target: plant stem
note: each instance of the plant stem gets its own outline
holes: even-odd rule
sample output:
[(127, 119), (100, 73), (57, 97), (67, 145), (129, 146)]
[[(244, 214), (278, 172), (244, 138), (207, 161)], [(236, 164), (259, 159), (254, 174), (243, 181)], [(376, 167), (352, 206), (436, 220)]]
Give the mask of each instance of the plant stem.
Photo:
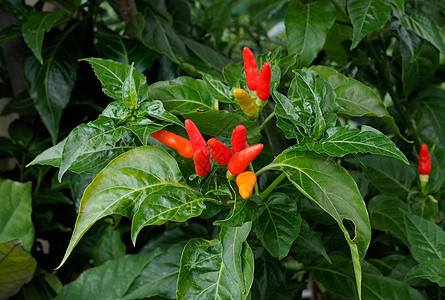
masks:
[(275, 116), (275, 112), (273, 110), (273, 112), (269, 114), (259, 127), (259, 130), (262, 131), (262, 130), (269, 121)]
[[(259, 195), (259, 192), (258, 181), (255, 185), (254, 190), (255, 188), (255, 194), (258, 195)], [(253, 166), (253, 165), (251, 162), (249, 165), (249, 170), (253, 172), (254, 174), (255, 172)]]
[(262, 200), (266, 199), (269, 195), (281, 182), (286, 176), (287, 175), (283, 172), (266, 188), (267, 189), (263, 191), (260, 196), (261, 200)]

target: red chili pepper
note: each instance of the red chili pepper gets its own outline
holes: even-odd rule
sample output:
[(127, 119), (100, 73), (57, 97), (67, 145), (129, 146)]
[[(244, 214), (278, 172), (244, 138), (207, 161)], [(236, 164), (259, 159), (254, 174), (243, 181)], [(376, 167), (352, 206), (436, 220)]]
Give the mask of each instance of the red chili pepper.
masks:
[(185, 138), (175, 134), (174, 133), (163, 130), (159, 130), (159, 131), (152, 133), (151, 136), (167, 146), (177, 150), (180, 155), (186, 158), (192, 158), (194, 153), (194, 151), (192, 145), (189, 140)]
[(424, 175), (429, 175), (431, 172), (431, 160), (427, 145), (422, 143), (419, 156), (419, 161), (418, 168), (419, 174)]
[(228, 147), (218, 140), (214, 138), (211, 138), (207, 143), (209, 147), (211, 154), (213, 158), (218, 164), (223, 166), (227, 165), (227, 164), (230, 159), (232, 155), (230, 148)]
[(246, 127), (243, 125), (239, 125), (237, 126), (236, 126), (232, 133), (231, 142), (232, 150), (233, 154), (234, 154), (248, 147), (250, 147), (249, 146), (246, 139)]
[(252, 52), (248, 47), (243, 47), (243, 51), (244, 71), (246, 76), (246, 82), (249, 89), (253, 91), (257, 89), (258, 82), (259, 78), (259, 74), (256, 60), (253, 53)]
[(194, 151), (196, 151), (199, 149), (203, 149), (204, 152), (207, 152), (208, 156), (210, 156), (207, 146), (207, 145), (199, 130), (193, 122), (189, 119), (188, 119), (184, 121), (186, 129), (188, 135)]
[(257, 89), (257, 96), (264, 101), (268, 99), (270, 95), (270, 88), (271, 74), (271, 70), (270, 66), (268, 62), (265, 62), (262, 67), (260, 72)]
[(207, 149), (207, 154), (204, 149), (199, 149), (194, 152), (193, 159), (195, 164), (195, 168), (196, 174), (202, 177), (205, 177), (209, 172), (211, 168), (210, 158)]
[(260, 153), (264, 146), (260, 143), (249, 147), (241, 151), (234, 154), (233, 155), (229, 161), (227, 165), (227, 167), (231, 174), (236, 175), (240, 174), (241, 173), (246, 169), (250, 162), (254, 160), (256, 156)]

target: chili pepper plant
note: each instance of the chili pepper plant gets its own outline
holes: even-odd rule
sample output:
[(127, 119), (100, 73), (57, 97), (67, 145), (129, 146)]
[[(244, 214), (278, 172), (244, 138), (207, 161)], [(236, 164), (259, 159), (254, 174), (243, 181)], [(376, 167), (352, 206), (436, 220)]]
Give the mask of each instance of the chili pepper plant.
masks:
[[(1, 0), (0, 13), (10, 17), (10, 25), (0, 30), (0, 45), (4, 51), (0, 75), (1, 91), (14, 99), (1, 112), (20, 116), (9, 126), (9, 138), (1, 138), (1, 158), (14, 158), (17, 166), (0, 173), (0, 298), (34, 299), (302, 299), (303, 291), (309, 289), (313, 299), (444, 299), (445, 250), (443, 176), (445, 165), (445, 101), (443, 80), (445, 44), (441, 29), (445, 5), (440, 1), (393, 0), (248, 1), (38, 1), (32, 6), (27, 2)], [(7, 56), (12, 41), (22, 41), (23, 55)], [(22, 69), (23, 79), (10, 72), (14, 62)], [(28, 86), (23, 90), (11, 89), (18, 82)]]

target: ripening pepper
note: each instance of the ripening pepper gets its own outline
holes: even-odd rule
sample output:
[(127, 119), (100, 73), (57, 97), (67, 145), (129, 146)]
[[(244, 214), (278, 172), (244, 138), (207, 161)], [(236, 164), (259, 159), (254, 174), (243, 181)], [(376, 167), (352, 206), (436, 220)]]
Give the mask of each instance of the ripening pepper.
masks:
[(249, 89), (253, 91), (255, 91), (257, 88), (259, 78), (259, 74), (256, 60), (253, 53), (252, 52), (248, 47), (244, 47), (243, 50), (243, 54), (244, 70), (246, 77), (246, 83)]
[(152, 133), (151, 136), (167, 146), (176, 150), (177, 150), (180, 155), (186, 158), (192, 158), (194, 153), (193, 147), (189, 140), (185, 138), (168, 131), (163, 130), (159, 130), (159, 131)]
[(194, 161), (196, 174), (202, 177), (205, 177), (209, 172), (211, 168), (210, 157), (208, 151), (208, 149), (206, 153), (204, 149), (199, 149), (195, 151), (193, 155), (193, 159)]
[(232, 151), (233, 153), (234, 154), (248, 147), (250, 147), (249, 146), (246, 139), (246, 127), (243, 125), (239, 125), (237, 126), (236, 126), (232, 133), (231, 140)]
[(265, 62), (262, 67), (260, 73), (258, 81), (257, 90), (257, 96), (264, 101), (268, 99), (270, 95), (270, 88), (271, 74), (271, 70), (270, 66), (268, 62)]
[(256, 156), (260, 153), (264, 146), (260, 143), (249, 147), (245, 149), (233, 154), (227, 165), (227, 167), (231, 174), (236, 175), (241, 174), (239, 173), (245, 172), (244, 171), (250, 163), (250, 162), (254, 160)]
[(422, 192), (424, 192), (426, 187), (426, 185), (429, 179), (429, 175), (431, 172), (431, 160), (427, 145), (422, 143), (419, 155), (419, 162), (418, 166), (419, 178), (420, 179)]
[(199, 130), (194, 123), (194, 122), (189, 119), (188, 119), (184, 122), (188, 136), (191, 143), (194, 151), (196, 151), (199, 149), (201, 149), (209, 154), (208, 151), (207, 144), (202, 136), (202, 135)]
[(227, 165), (227, 164), (230, 159), (232, 155), (230, 148), (228, 147), (218, 140), (214, 138), (211, 138), (207, 143), (209, 147), (211, 154), (213, 158), (218, 164), (223, 166)]
[(233, 92), (234, 96), (238, 102), (244, 114), (249, 117), (252, 118), (256, 117), (257, 113), (257, 106), (255, 102), (249, 94), (249, 93), (245, 91), (246, 90), (240, 88), (236, 88)]
[(238, 187), (241, 197), (246, 200), (250, 198), (252, 194), (254, 188), (257, 181), (257, 177), (254, 172), (248, 171), (247, 171), (240, 174), (236, 177), (236, 183)]

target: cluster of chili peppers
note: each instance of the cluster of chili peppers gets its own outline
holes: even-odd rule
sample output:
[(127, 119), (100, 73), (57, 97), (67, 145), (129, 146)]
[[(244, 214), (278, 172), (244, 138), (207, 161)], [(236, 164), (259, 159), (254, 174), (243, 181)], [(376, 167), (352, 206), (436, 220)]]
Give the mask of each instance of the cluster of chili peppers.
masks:
[(270, 95), (271, 68), (268, 62), (265, 62), (262, 67), (260, 72), (258, 72), (257, 62), (253, 53), (248, 47), (243, 47), (243, 54), (244, 70), (246, 78), (246, 83), (252, 94), (258, 101), (254, 101), (251, 95), (246, 91), (240, 88), (235, 89), (233, 93), (245, 115), (251, 118), (257, 118), (258, 113), (265, 104)]
[(245, 199), (249, 199), (257, 180), (256, 175), (252, 172), (245, 170), (248, 166), (263, 149), (263, 144), (257, 144), (249, 147), (246, 138), (246, 129), (244, 125), (239, 125), (233, 130), (231, 140), (232, 150), (220, 141), (214, 138), (208, 139), (207, 144), (202, 135), (197, 127), (191, 120), (187, 119), (185, 125), (189, 140), (173, 133), (164, 130), (160, 130), (150, 135), (165, 145), (166, 145), (178, 151), (180, 155), (186, 158), (193, 158), (197, 175), (204, 177), (210, 172), (211, 167), (210, 154), (217, 164), (227, 166), (230, 177), (237, 174), (236, 182), (241, 196)]

